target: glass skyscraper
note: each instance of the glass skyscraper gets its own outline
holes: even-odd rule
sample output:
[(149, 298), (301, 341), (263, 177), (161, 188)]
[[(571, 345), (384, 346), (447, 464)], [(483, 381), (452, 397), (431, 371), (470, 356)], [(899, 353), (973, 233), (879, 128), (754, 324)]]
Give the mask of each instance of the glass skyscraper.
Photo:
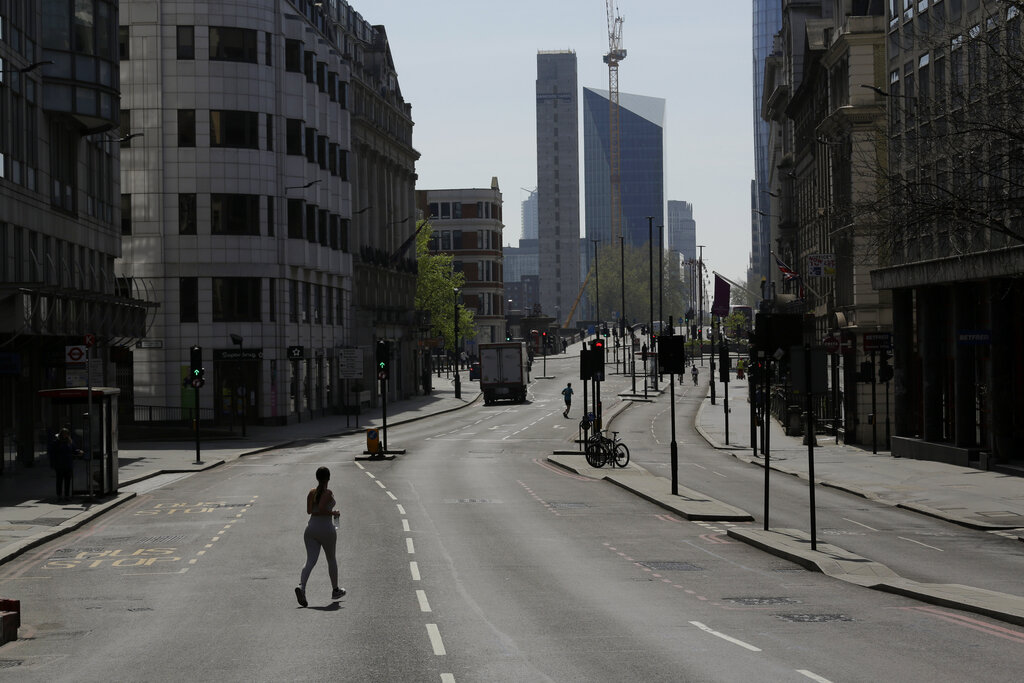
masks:
[(755, 175), (752, 202), (752, 233), (750, 275), (758, 279), (768, 273), (770, 250), (770, 198), (768, 194), (769, 162), (769, 125), (761, 116), (765, 61), (773, 50), (774, 37), (782, 28), (782, 0), (753, 0), (753, 48), (752, 52), (753, 84), (753, 115), (755, 154)]
[[(625, 240), (637, 247), (647, 244), (649, 235), (648, 216), (653, 216), (654, 229), (665, 224), (664, 161), (664, 133), (665, 99), (620, 93), (620, 142), (622, 229)], [(587, 240), (599, 239), (608, 242), (611, 234), (609, 95), (606, 90), (583, 88), (584, 139), (585, 229)], [(652, 237), (657, 242), (658, 236), (656, 231)]]

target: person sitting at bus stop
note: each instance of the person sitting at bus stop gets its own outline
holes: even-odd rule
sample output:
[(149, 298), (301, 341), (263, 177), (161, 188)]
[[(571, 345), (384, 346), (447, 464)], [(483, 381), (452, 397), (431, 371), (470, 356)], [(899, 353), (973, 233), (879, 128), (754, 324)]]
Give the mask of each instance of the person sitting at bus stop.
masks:
[(69, 429), (65, 426), (58, 433), (49, 446), (49, 454), (50, 466), (55, 470), (56, 478), (56, 489), (59, 502), (70, 502), (72, 490), (73, 466), (74, 457), (83, 453), (73, 441)]

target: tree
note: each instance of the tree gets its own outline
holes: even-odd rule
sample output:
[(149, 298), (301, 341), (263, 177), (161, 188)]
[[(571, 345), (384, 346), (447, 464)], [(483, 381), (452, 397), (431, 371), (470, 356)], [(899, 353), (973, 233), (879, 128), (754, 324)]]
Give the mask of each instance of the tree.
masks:
[[(429, 242), (433, 231), (428, 222), (420, 222), (416, 239), (417, 271), (417, 285), (415, 299), (415, 308), (428, 314), (431, 326), (431, 335), (443, 339), (447, 348), (454, 349), (453, 320), (455, 309), (454, 288), (463, 288), (465, 281), (464, 273), (453, 271), (452, 258), (451, 254), (432, 254), (429, 250)], [(459, 340), (475, 337), (476, 333), (474, 313), (463, 306), (459, 306)]]
[(1024, 0), (996, 0), (988, 17), (972, 25), (967, 12), (961, 17), (948, 17), (946, 23), (935, 22), (931, 29), (932, 61), (917, 72), (916, 85), (912, 77), (894, 81), (887, 91), (875, 88), (889, 109), (887, 159), (864, 159), (864, 163), (877, 165), (881, 181), (877, 198), (849, 207), (862, 223), (874, 230), (876, 246), (896, 262), (948, 257), (1024, 244), (1024, 50), (1021, 23), (1024, 12)]
[[(625, 300), (625, 314), (630, 323), (647, 321), (651, 312), (650, 249), (646, 246), (598, 244), (596, 266), (591, 266), (586, 292), (591, 304), (596, 303), (599, 285), (600, 310), (597, 316), (602, 320), (612, 320), (612, 312), (622, 313), (623, 293)], [(671, 315), (680, 318), (684, 311), (684, 289), (677, 255), (673, 252), (665, 252), (662, 256), (661, 310), (666, 319)], [(653, 263), (654, 272), (653, 311), (656, 319), (659, 311), (658, 262)], [(655, 247), (655, 259), (659, 250)]]

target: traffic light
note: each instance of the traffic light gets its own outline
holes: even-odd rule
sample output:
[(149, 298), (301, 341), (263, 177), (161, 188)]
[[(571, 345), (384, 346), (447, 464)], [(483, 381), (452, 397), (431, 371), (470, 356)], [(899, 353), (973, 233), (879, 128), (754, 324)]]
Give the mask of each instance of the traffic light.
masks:
[(603, 325), (602, 330), (602, 335), (606, 338), (610, 336), (610, 333), (608, 328), (607, 325)]
[(730, 355), (727, 347), (723, 345), (719, 349), (719, 360), (718, 364), (719, 376), (719, 381), (726, 383), (729, 381), (730, 362), (731, 362)]
[(376, 346), (376, 358), (378, 374), (378, 378), (383, 380), (388, 378), (390, 347), (388, 340), (378, 340)]
[(665, 372), (669, 374), (683, 374), (686, 370), (685, 343), (685, 338), (680, 336), (663, 336), (657, 340), (658, 365)]
[(856, 381), (861, 382), (873, 382), (874, 378), (874, 363), (869, 360), (867, 361), (863, 361), (860, 365), (860, 369), (856, 375)]
[(600, 381), (604, 381), (604, 342), (599, 339), (592, 341), (590, 357), (593, 379)]
[(889, 351), (883, 351), (881, 356), (879, 369), (878, 373), (879, 381), (886, 382), (891, 381), (894, 375), (894, 371), (889, 361), (890, 361), (891, 355)]
[(190, 379), (193, 386), (197, 388), (201, 387), (206, 383), (204, 378), (205, 372), (202, 363), (202, 348), (198, 345), (190, 347)]

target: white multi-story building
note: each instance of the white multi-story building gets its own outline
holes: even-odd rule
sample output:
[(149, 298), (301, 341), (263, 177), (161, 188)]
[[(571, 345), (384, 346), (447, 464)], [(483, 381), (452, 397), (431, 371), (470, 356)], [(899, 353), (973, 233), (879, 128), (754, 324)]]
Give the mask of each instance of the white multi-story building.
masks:
[[(316, 3), (300, 0), (199, 2), (168, 0), (159, 3), (125, 1), (120, 4), (122, 41), (121, 98), (122, 132), (138, 136), (121, 152), (123, 253), (117, 271), (154, 295), (161, 305), (143, 348), (133, 349), (131, 361), (135, 405), (190, 409), (197, 394), (205, 417), (212, 405), (214, 418), (281, 423), (323, 414), (347, 402), (340, 386), (342, 349), (352, 341), (353, 254), (348, 225), (353, 214), (350, 183), (350, 62), (352, 54), (372, 44), (377, 31), (343, 1)], [(201, 346), (206, 384), (198, 393), (185, 386), (192, 345)]]

